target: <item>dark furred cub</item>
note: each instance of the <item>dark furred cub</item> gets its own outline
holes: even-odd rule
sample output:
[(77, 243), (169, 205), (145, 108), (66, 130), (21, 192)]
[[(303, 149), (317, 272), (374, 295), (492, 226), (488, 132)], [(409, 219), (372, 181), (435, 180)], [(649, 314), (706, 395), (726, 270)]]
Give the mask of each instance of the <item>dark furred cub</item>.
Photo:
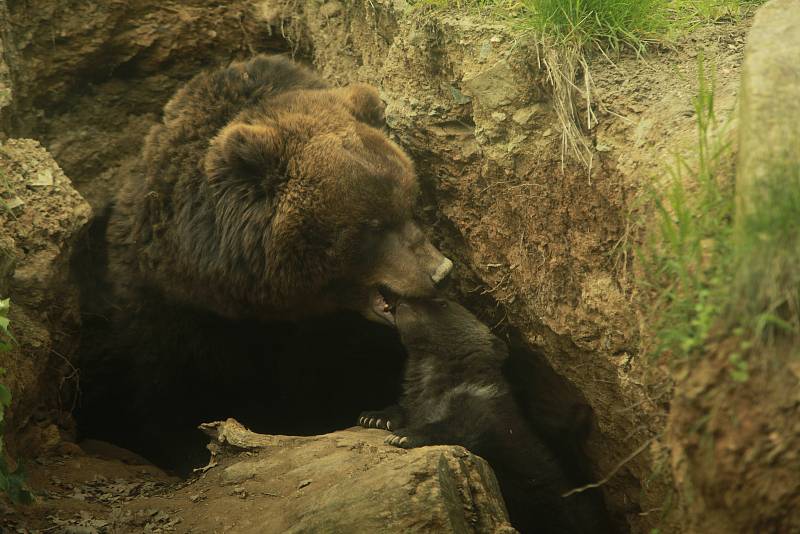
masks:
[(575, 486), (543, 442), (531, 429), (512, 398), (509, 386), (502, 373), (503, 362), (508, 356), (507, 346), (466, 309), (454, 302), (441, 299), (426, 300), (401, 300), (396, 307), (396, 324), (408, 355), (404, 378), (404, 390), (399, 405), (379, 412), (364, 412), (359, 421), (362, 426), (382, 428), (392, 431), (386, 442), (399, 447), (410, 448), (435, 444), (460, 445), (485, 458), (496, 472), (514, 526), (524, 532), (569, 533), (596, 533), (609, 531), (602, 503), (594, 496), (580, 494), (567, 498), (561, 496)]

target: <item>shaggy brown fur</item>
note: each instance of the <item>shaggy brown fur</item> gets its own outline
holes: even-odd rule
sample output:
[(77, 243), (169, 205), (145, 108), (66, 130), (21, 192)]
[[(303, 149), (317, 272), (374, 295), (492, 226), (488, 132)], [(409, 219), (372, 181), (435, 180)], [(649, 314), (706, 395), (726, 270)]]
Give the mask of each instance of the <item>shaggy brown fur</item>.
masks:
[(280, 57), (262, 57), (196, 76), (166, 104), (163, 122), (152, 129), (146, 140), (139, 171), (129, 177), (119, 194), (109, 224), (111, 278), (123, 292), (147, 286), (176, 301), (216, 311), (229, 317), (292, 317), (339, 308), (374, 311), (377, 289), (401, 295), (429, 296), (451, 265), (425, 238), (410, 218), (418, 187), (412, 163), (406, 155), (377, 128), (383, 127), (383, 104), (374, 88), (359, 84), (333, 89), (310, 71)]

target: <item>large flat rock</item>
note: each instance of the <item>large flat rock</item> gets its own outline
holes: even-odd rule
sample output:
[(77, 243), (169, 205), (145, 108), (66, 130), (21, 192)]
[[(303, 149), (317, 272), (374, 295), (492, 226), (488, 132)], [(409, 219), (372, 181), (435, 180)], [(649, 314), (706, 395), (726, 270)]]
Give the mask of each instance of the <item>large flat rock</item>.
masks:
[(178, 532), (295, 533), (405, 533), (409, 532), (516, 533), (510, 524), (494, 473), (485, 461), (460, 447), (438, 446), (404, 450), (383, 444), (387, 431), (353, 428), (324, 435), (306, 437), (261, 435), (250, 432), (233, 420), (208, 425), (216, 439), (209, 447), (216, 452), (204, 474), (188, 482), (178, 482), (141, 461), (112, 447), (86, 446), (87, 451), (41, 461), (34, 465), (30, 482), (40, 494), (38, 502), (1, 526), (9, 528), (25, 524), (28, 528), (83, 528), (121, 532), (141, 532), (146, 528)]

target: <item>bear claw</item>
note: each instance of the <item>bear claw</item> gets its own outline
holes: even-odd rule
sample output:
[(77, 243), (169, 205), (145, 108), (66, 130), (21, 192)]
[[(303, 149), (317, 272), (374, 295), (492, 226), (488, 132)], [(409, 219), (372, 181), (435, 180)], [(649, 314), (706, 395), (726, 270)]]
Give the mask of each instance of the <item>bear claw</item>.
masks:
[(397, 425), (392, 424), (390, 419), (382, 412), (366, 412), (358, 418), (358, 424), (365, 428), (374, 428), (386, 430), (390, 430)]
[(399, 436), (395, 434), (392, 434), (385, 439), (385, 443), (394, 446), (404, 448), (410, 448), (411, 444), (406, 436)]

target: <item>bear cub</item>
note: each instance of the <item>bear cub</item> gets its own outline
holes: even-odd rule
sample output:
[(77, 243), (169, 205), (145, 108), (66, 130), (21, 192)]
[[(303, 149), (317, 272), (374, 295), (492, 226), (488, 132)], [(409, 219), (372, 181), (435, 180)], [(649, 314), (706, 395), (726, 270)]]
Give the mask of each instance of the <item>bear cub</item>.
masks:
[(445, 299), (403, 300), (396, 305), (395, 322), (408, 357), (404, 374), (403, 391), (399, 404), (381, 411), (364, 412), (359, 419), (360, 426), (390, 430), (387, 444), (405, 448), (429, 445), (460, 445), (486, 459), (496, 472), (514, 526), (523, 532), (594, 533), (608, 531), (607, 518), (598, 496), (579, 493), (567, 498), (561, 496), (575, 486), (542, 440), (532, 430), (516, 405), (501, 369), (509, 353), (506, 344), (491, 333), (489, 329), (461, 305)]

